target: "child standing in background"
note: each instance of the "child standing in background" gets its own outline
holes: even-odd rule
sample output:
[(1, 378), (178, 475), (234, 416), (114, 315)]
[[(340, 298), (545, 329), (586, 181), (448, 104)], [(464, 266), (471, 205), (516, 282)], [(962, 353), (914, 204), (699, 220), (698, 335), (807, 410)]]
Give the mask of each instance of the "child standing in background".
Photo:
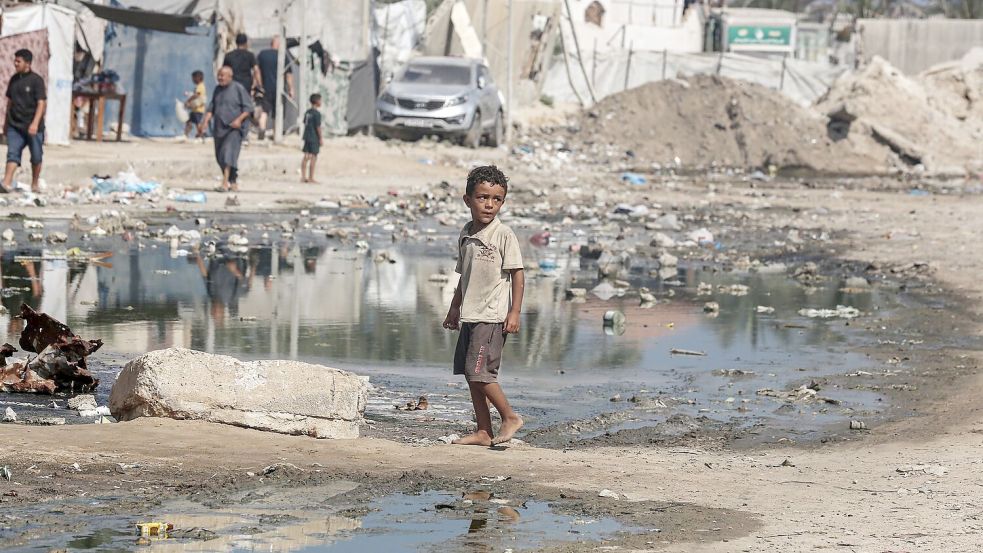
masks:
[(301, 167), (301, 182), (315, 183), (314, 174), (317, 157), (323, 141), (321, 127), (322, 117), (319, 111), (321, 104), (321, 94), (311, 94), (310, 99), (311, 106), (304, 115), (303, 148), (304, 155)]
[(192, 80), (195, 86), (194, 91), (186, 100), (185, 105), (189, 110), (189, 118), (185, 125), (184, 132), (185, 137), (193, 129), (197, 129), (204, 116), (207, 99), (207, 91), (204, 82), (204, 75), (202, 71), (197, 70), (192, 73)]

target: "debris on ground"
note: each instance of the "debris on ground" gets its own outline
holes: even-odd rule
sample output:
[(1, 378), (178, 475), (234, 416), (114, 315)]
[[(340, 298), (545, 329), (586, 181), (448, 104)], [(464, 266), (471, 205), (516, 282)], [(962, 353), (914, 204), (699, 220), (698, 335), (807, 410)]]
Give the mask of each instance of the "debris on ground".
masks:
[(26, 322), (18, 344), (25, 351), (39, 354), (34, 358), (13, 363), (0, 369), (0, 391), (23, 393), (87, 392), (96, 388), (99, 382), (89, 371), (86, 364), (86, 358), (102, 346), (102, 340), (84, 340), (72, 332), (70, 328), (46, 314), (34, 311), (29, 305), (22, 304), (20, 317)]
[(853, 307), (839, 305), (834, 309), (823, 309), (803, 308), (798, 311), (799, 315), (810, 318), (855, 318), (860, 316), (860, 311)]
[(614, 492), (608, 489), (603, 489), (598, 493), (598, 497), (610, 498), (618, 501), (621, 497), (617, 492)]
[(670, 355), (676, 355), (699, 356), (706, 356), (707, 354), (702, 351), (689, 350), (685, 349), (673, 348), (670, 351)]
[(938, 476), (943, 476), (948, 472), (948, 468), (937, 464), (917, 464), (915, 465), (909, 465), (898, 467), (895, 471), (905, 476), (908, 476), (919, 474)]

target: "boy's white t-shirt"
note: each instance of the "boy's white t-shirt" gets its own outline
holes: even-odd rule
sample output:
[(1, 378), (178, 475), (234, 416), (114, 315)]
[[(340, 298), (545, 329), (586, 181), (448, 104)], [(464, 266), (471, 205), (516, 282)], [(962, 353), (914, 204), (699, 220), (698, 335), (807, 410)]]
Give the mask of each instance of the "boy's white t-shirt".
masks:
[(474, 235), (470, 233), (471, 223), (465, 225), (459, 236), (459, 255), (455, 271), (461, 274), (459, 286), (462, 295), (461, 314), (461, 322), (466, 323), (480, 322), (495, 323), (504, 322), (510, 308), (511, 292), (511, 270), (523, 268), (522, 259), (518, 241), (513, 231), (496, 218)]

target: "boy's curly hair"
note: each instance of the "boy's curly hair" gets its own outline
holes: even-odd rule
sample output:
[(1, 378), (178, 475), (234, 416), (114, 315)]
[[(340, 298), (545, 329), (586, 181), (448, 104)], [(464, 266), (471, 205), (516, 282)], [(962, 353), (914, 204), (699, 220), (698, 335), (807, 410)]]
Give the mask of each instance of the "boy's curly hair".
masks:
[(477, 185), (483, 182), (487, 182), (493, 185), (498, 185), (503, 186), (507, 195), (508, 189), (508, 179), (501, 170), (494, 165), (489, 165), (485, 166), (480, 166), (476, 167), (469, 172), (466, 183), (466, 195), (472, 196)]

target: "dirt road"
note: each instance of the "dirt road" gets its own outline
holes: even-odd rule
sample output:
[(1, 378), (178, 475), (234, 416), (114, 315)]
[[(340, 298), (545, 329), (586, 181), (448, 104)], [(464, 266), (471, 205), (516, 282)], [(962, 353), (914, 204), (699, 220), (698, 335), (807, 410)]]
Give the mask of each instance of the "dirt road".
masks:
[[(701, 552), (760, 551), (979, 551), (979, 482), (983, 473), (978, 454), (983, 441), (979, 339), (983, 302), (983, 252), (974, 241), (983, 231), (983, 220), (978, 216), (979, 180), (959, 184), (885, 180), (852, 181), (818, 180), (765, 182), (666, 177), (632, 192), (640, 203), (659, 204), (663, 209), (699, 205), (746, 214), (747, 221), (792, 229), (829, 231), (829, 258), (896, 268), (918, 263), (927, 287), (954, 299), (931, 314), (935, 333), (960, 337), (958, 349), (933, 352), (931, 332), (910, 368), (927, 380), (944, 367), (949, 380), (930, 390), (918, 410), (846, 443), (729, 451), (634, 446), (561, 451), (518, 445), (501, 451), (443, 446), (416, 446), (375, 439), (326, 442), (198, 423), (154, 420), (111, 425), (48, 428), (0, 425), (0, 464), (10, 465), (16, 476), (0, 488), (17, 490), (17, 497), (1, 497), (5, 510), (43, 500), (52, 501), (108, 490), (133, 498), (180, 495), (218, 481), (255, 479), (245, 474), (275, 463), (292, 463), (304, 471), (365, 482), (398, 479), (407, 472), (456, 481), (462, 488), (484, 476), (510, 476), (509, 489), (578, 496), (587, 504), (641, 516), (632, 505), (674, 504), (657, 519), (665, 531), (611, 544), (623, 549)], [(533, 171), (501, 152), (460, 150), (440, 145), (388, 145), (369, 139), (346, 139), (327, 145), (319, 170), (324, 184), (310, 188), (293, 182), (292, 161), (300, 153), (274, 147), (260, 155), (250, 150), (241, 194), (242, 210), (298, 209), (304, 203), (356, 193), (381, 194), (445, 180), (460, 185), (468, 164), (480, 160), (497, 161), (513, 174), (513, 187), (537, 190), (536, 196), (558, 210), (625, 187), (614, 172), (565, 168), (552, 173)], [(143, 143), (121, 146), (119, 154), (108, 145), (85, 147), (85, 166), (75, 167), (79, 150), (52, 153), (51, 180), (81, 181), (97, 165), (112, 173), (139, 155), (138, 170), (188, 189), (210, 189), (208, 147), (171, 144), (155, 159), (156, 145)], [(67, 217), (81, 208), (52, 205), (20, 210), (33, 217)], [(136, 482), (113, 472), (116, 462), (141, 465)], [(181, 209), (225, 209), (224, 199), (210, 197), (206, 206), (176, 205)], [(148, 208), (137, 202), (124, 208), (140, 213), (174, 204), (166, 201)], [(596, 497), (603, 488), (624, 496), (619, 500)], [(190, 171), (176, 159), (194, 160)], [(929, 193), (910, 194), (918, 186)], [(81, 206), (83, 211), (107, 206)], [(67, 467), (78, 462), (81, 472)]]

